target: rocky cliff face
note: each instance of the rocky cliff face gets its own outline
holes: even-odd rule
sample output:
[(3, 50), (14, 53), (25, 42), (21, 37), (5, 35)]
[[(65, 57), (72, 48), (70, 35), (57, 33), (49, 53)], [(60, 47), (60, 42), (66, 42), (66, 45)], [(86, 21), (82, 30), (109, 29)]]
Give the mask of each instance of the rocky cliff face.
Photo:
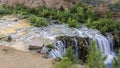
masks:
[(5, 4), (11, 6), (13, 6), (18, 3), (21, 4), (25, 5), (26, 6), (31, 8), (35, 8), (41, 6), (45, 6), (49, 8), (62, 9), (60, 8), (65, 9), (67, 9), (69, 5), (70, 5), (77, 2), (79, 0), (0, 0), (0, 4)]

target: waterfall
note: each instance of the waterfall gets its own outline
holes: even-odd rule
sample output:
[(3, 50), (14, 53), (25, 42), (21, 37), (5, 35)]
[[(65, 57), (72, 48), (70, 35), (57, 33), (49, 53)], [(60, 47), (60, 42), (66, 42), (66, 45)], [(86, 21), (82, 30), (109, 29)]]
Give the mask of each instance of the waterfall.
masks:
[(75, 54), (78, 59), (78, 43), (76, 38), (74, 38), (75, 46)]
[(112, 51), (113, 51), (114, 39), (114, 38), (111, 33), (106, 33), (106, 37), (108, 40), (110, 44), (111, 50)]
[(56, 42), (55, 46), (62, 56), (66, 53), (66, 49), (62, 41), (56, 41)]
[[(69, 28), (68, 26), (64, 25), (51, 25), (50, 27), (49, 25), (49, 29), (48, 27), (45, 32), (48, 32), (46, 33), (45, 33), (48, 38), (50, 36), (51, 38), (55, 37), (54, 38), (57, 36), (74, 36), (83, 37), (83, 38), (87, 37), (95, 41), (96, 41), (97, 46), (98, 50), (100, 50), (102, 52), (103, 56), (107, 56), (107, 58), (105, 62), (106, 63), (111, 63), (114, 56), (113, 53), (113, 46), (114, 42), (113, 41), (114, 37), (111, 35), (113, 34), (107, 33), (107, 35), (105, 36), (100, 33), (100, 31), (88, 28), (84, 26), (78, 29), (79, 28)], [(52, 58), (53, 55), (54, 59), (56, 57), (62, 58), (62, 56), (66, 53), (66, 49), (65, 47), (69, 45), (65, 44), (68, 42), (60, 41), (55, 41), (54, 44), (56, 49), (51, 49), (49, 52)], [(77, 58), (78, 56), (78, 41), (75, 37), (73, 40), (75, 49), (75, 54)], [(62, 43), (64, 42), (64, 44)]]
[(50, 49), (48, 55), (48, 57), (57, 58), (61, 58), (65, 55), (66, 51), (66, 47), (65, 49), (63, 42), (62, 44), (62, 41), (56, 41), (54, 42), (55, 48), (56, 49)]
[(99, 31), (97, 31), (90, 29), (86, 28), (76, 29), (75, 27), (75, 29), (80, 37), (88, 37), (93, 40), (96, 41), (97, 46), (98, 50), (100, 50), (104, 56), (107, 56), (107, 59), (105, 61), (106, 64), (112, 63), (112, 60), (114, 56), (113, 49), (114, 42), (113, 41), (114, 38), (113, 38), (112, 34), (109, 33), (108, 32), (106, 37), (102, 35)]
[(97, 41), (96, 43), (97, 43), (98, 48), (102, 51), (103, 51), (104, 56), (105, 55), (107, 55), (111, 54), (111, 50), (109, 41), (103, 36), (102, 35), (99, 35), (95, 36), (95, 37)]

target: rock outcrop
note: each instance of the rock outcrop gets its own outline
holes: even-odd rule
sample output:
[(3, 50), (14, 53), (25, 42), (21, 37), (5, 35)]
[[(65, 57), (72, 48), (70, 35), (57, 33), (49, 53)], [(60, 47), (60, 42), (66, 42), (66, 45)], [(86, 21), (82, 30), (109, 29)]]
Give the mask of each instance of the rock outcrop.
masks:
[(69, 6), (70, 5), (75, 3), (79, 0), (0, 0), (0, 4), (5, 4), (11, 6), (13, 6), (18, 3), (20, 4), (24, 4), (23, 5), (31, 8), (35, 8), (41, 6), (45, 6), (49, 8), (62, 9), (60, 8), (64, 9), (67, 9)]
[[(87, 45), (89, 45), (88, 42), (89, 44), (88, 38), (84, 38), (75, 36), (76, 37), (70, 36), (60, 36), (56, 38), (59, 40), (61, 40), (66, 47), (70, 46), (74, 47), (72, 48), (75, 49), (76, 52), (76, 46), (75, 45), (79, 46), (78, 47), (78, 58), (82, 60), (84, 63), (86, 61), (86, 57), (85, 56), (87, 55), (88, 51), (89, 50), (87, 50), (89, 46)], [(78, 42), (75, 42), (75, 38), (77, 41)]]

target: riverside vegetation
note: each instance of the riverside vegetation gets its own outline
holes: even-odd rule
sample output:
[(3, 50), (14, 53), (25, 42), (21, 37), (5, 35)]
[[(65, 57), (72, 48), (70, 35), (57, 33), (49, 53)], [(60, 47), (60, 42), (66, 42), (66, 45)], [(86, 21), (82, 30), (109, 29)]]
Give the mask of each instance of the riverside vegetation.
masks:
[[(79, 25), (83, 24), (94, 29), (98, 29), (99, 30), (104, 34), (107, 32), (111, 32), (115, 37), (118, 31), (119, 33), (120, 29), (120, 22), (113, 20), (112, 15), (113, 14), (109, 11), (107, 12), (106, 10), (106, 16), (103, 18), (98, 15), (98, 14), (93, 11), (93, 6), (89, 6), (87, 7), (80, 1), (79, 3), (73, 6), (69, 7), (69, 9), (67, 10), (59, 10), (47, 8), (43, 6), (44, 7), (34, 8), (28, 8), (22, 5), (18, 4), (15, 4), (17, 5), (12, 7), (4, 5), (0, 6), (0, 16), (11, 14), (15, 14), (20, 18), (25, 18), (29, 20), (30, 20), (31, 24), (38, 27), (47, 26), (49, 23), (46, 22), (50, 22), (50, 19), (54, 20), (58, 20), (63, 23), (67, 24), (71, 27), (79, 27)], [(97, 50), (95, 46), (94, 42), (91, 42), (91, 46), (87, 58), (86, 67), (89, 68), (94, 68), (94, 63), (101, 66), (96, 67), (95, 68), (105, 68), (104, 61), (103, 63), (104, 59), (102, 56), (101, 52), (95, 51)], [(67, 54), (62, 58), (59, 63), (55, 65), (55, 68), (76, 68), (76, 65), (73, 63), (76, 63), (80, 61), (76, 61), (76, 57), (74, 56), (74, 52), (71, 47), (68, 47), (67, 52)], [(113, 68), (119, 68), (119, 64), (120, 64), (119, 60), (120, 58), (118, 53), (118, 57), (115, 60), (113, 64)], [(120, 43), (119, 39), (116, 38), (116, 43)], [(115, 5), (119, 5), (120, 4), (115, 4), (113, 7), (119, 8), (118, 6), (116, 7)], [(120, 54), (120, 51), (119, 52)], [(98, 59), (95, 59), (96, 58)], [(98, 62), (99, 61), (101, 62)], [(115, 67), (116, 66), (118, 67)]]

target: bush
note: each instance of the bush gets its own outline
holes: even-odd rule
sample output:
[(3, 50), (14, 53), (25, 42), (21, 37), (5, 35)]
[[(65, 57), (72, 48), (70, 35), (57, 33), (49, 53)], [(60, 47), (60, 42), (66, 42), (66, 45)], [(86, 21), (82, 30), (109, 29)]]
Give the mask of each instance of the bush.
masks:
[(72, 63), (77, 63), (75, 62), (79, 61), (75, 55), (74, 51), (70, 45), (67, 49), (67, 51), (64, 57), (68, 57), (70, 59)]
[(35, 15), (31, 15), (29, 18), (29, 19), (31, 23), (35, 23), (35, 22), (37, 18)]
[(0, 8), (0, 14), (10, 14), (12, 11), (11, 12), (10, 7), (3, 5), (1, 5)]
[(106, 68), (104, 62), (105, 59), (103, 57), (101, 52), (97, 51), (96, 45), (97, 46), (93, 40), (90, 44), (90, 48), (89, 52), (87, 56), (87, 61), (86, 68)]
[[(118, 25), (120, 25), (120, 23), (117, 23), (116, 21), (113, 21), (112, 19), (107, 19), (107, 18), (104, 18), (104, 19), (101, 18), (101, 19), (98, 19), (97, 21), (94, 21), (92, 22), (90, 21), (91, 19), (88, 19), (88, 21), (86, 25), (89, 27), (92, 27), (93, 29), (97, 29), (100, 30), (102, 33), (105, 34), (106, 32), (112, 32), (113, 33), (115, 30), (119, 30), (119, 28)], [(91, 23), (90, 23), (91, 22)]]
[(51, 49), (55, 49), (55, 46), (52, 44), (47, 44), (46, 47)]
[(47, 14), (49, 13), (48, 9), (42, 8), (44, 9), (39, 10), (38, 13), (39, 11), (39, 16), (44, 17), (50, 16)]
[(65, 58), (62, 58), (60, 62), (59, 62), (53, 67), (56, 68), (76, 68), (69, 58), (67, 57), (63, 57)]
[(68, 21), (68, 25), (71, 27), (77, 27), (78, 23), (75, 19), (69, 18)]
[(108, 10), (108, 11), (105, 12), (106, 16), (106, 18), (111, 18), (112, 20), (113, 14), (112, 12)]
[(116, 59), (115, 57), (113, 63), (112, 68), (120, 68), (120, 49), (117, 57)]
[(42, 17), (38, 17), (34, 15), (33, 15), (29, 17), (29, 19), (32, 24), (33, 25), (37, 27), (46, 26), (47, 26), (46, 19)]

